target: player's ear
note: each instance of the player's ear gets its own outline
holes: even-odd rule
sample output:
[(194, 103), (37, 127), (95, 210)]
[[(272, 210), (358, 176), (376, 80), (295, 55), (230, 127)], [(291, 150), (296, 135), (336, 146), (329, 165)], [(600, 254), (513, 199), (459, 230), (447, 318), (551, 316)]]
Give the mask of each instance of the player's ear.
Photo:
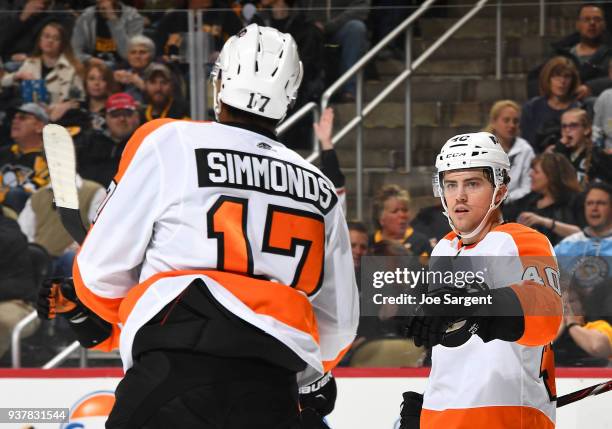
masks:
[(501, 185), (495, 197), (495, 204), (499, 204), (503, 199), (508, 191), (507, 185), (503, 184), (505, 185)]

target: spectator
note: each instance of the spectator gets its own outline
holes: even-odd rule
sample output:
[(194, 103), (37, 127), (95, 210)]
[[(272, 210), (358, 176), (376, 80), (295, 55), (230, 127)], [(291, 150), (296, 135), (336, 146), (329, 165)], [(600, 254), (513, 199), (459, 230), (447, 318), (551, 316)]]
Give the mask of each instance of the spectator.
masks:
[(147, 69), (144, 76), (145, 80), (145, 98), (148, 104), (144, 106), (141, 119), (142, 123), (161, 118), (188, 119), (189, 116), (187, 108), (179, 99), (175, 98), (173, 84), (172, 74), (168, 67), (162, 64), (156, 63), (152, 63)]
[[(604, 90), (612, 85), (612, 81), (608, 75), (608, 62), (612, 55), (612, 39), (606, 29), (604, 13), (600, 5), (589, 3), (580, 6), (579, 12), (576, 23), (576, 32), (553, 44), (552, 48), (555, 55), (561, 55), (571, 60), (577, 68), (582, 83), (576, 87), (576, 98), (581, 101), (592, 95), (597, 96)], [(537, 90), (537, 77), (541, 66), (529, 72), (528, 81), (528, 96), (533, 97)]]
[[(308, 21), (302, 9), (295, 7), (296, 0), (263, 0), (259, 3), (263, 8), (259, 14), (260, 18), (266, 26), (270, 26), (282, 32), (291, 34), (296, 41), (302, 63), (304, 67), (304, 76), (297, 100), (287, 114), (288, 118), (309, 101), (319, 101), (324, 89), (324, 73), (320, 65), (320, 59), (324, 57), (324, 40), (321, 31), (312, 23)], [(304, 117), (282, 136), (282, 142), (292, 149), (311, 149), (312, 143), (312, 134), (309, 117)]]
[(31, 52), (35, 49), (37, 37), (44, 26), (51, 21), (58, 21), (66, 28), (72, 28), (74, 24), (74, 15), (57, 2), (44, 0), (26, 0), (23, 4), (23, 8), (15, 12), (3, 14), (0, 18), (0, 52), (7, 71), (12, 72), (16, 71)]
[(324, 41), (320, 31), (312, 22), (308, 21), (304, 12), (301, 8), (294, 7), (297, 0), (261, 0), (260, 5), (264, 8), (259, 14), (265, 25), (275, 28), (280, 31), (291, 34), (296, 41), (301, 59), (304, 65), (304, 74), (302, 86), (298, 95), (296, 106), (305, 104), (305, 102), (319, 99), (323, 91), (324, 82), (320, 65), (320, 60), (324, 54)]
[(612, 189), (608, 184), (596, 183), (589, 186), (585, 199), (585, 215), (587, 227), (563, 240), (554, 248), (561, 268), (571, 280), (570, 286), (566, 293), (566, 300), (572, 303), (570, 310), (565, 312), (563, 329), (555, 345), (555, 356), (558, 363), (569, 365), (607, 366), (612, 353), (612, 295), (609, 290), (611, 274), (610, 262), (612, 261)]
[(67, 128), (73, 137), (86, 130), (93, 129), (100, 131), (104, 130), (106, 126), (105, 112), (104, 109), (106, 101), (111, 94), (117, 92), (117, 85), (114, 79), (112, 70), (103, 62), (90, 62), (85, 67), (84, 75), (85, 99), (75, 104), (56, 122)]
[(451, 231), (451, 229), (447, 218), (444, 214), (444, 210), (439, 198), (436, 198), (436, 202), (433, 205), (421, 208), (414, 219), (411, 223), (413, 228), (421, 233), (428, 238), (430, 246), (433, 249), (438, 242)]
[(369, 243), (367, 227), (362, 222), (356, 221), (349, 221), (348, 224), (353, 260), (356, 274), (357, 284), (360, 285), (360, 279), (359, 275), (361, 267), (361, 257), (368, 255)]
[(392, 184), (385, 185), (377, 192), (373, 206), (374, 222), (377, 228), (372, 241), (374, 247), (383, 241), (400, 245), (410, 254), (425, 257), (429, 255), (431, 251), (429, 240), (422, 234), (414, 229), (410, 224), (410, 196), (408, 192), (397, 185)]
[(592, 132), (591, 121), (586, 111), (582, 109), (572, 109), (565, 112), (561, 118), (562, 137), (555, 150), (567, 156), (577, 173), (578, 180), (582, 185), (595, 180), (603, 180), (608, 182), (612, 182), (612, 155), (606, 154), (604, 150), (599, 147), (594, 147), (592, 143)]
[(496, 135), (501, 145), (508, 154), (511, 166), (509, 175), (511, 180), (508, 186), (508, 195), (506, 199), (507, 202), (518, 200), (530, 192), (531, 183), (529, 173), (530, 167), (535, 154), (532, 148), (526, 140), (518, 136), (520, 112), (520, 108), (518, 104), (510, 100), (499, 100), (492, 107), (489, 114), (489, 123), (485, 130)]
[(530, 173), (531, 177), (531, 192), (522, 198), (505, 206), (503, 210), (505, 219), (509, 221), (515, 221), (535, 229), (546, 235), (553, 245), (557, 244), (561, 239), (581, 230), (578, 225), (584, 225), (583, 219), (579, 214), (582, 210), (578, 199), (581, 188), (574, 169), (566, 157), (557, 153), (545, 153), (534, 157)]
[[(32, 312), (34, 308), (31, 304), (36, 297), (36, 285), (32, 273), (32, 267), (26, 238), (19, 229), (17, 222), (6, 217), (0, 207), (0, 259), (0, 358), (9, 348), (12, 331), (19, 321)], [(23, 332), (22, 336), (29, 336), (33, 334), (39, 325), (39, 321), (28, 325)]]
[[(72, 238), (62, 225), (59, 215), (53, 203), (53, 192), (49, 184), (33, 193), (26, 203), (18, 218), (19, 226), (30, 242), (34, 242), (44, 247), (52, 258), (52, 267), (51, 276), (56, 277), (72, 277), (72, 264), (77, 246)], [(106, 191), (100, 184), (77, 177), (77, 182), (79, 203), (83, 225), (89, 226), (94, 219), (98, 208), (106, 196)]]
[[(213, 64), (225, 41), (231, 36), (238, 33), (243, 26), (239, 17), (231, 10), (227, 0), (188, 0), (188, 8), (192, 10), (203, 10), (202, 18), (203, 22), (202, 31), (208, 35), (213, 40), (209, 63)], [(185, 53), (188, 28), (188, 14), (183, 10), (171, 10), (159, 21), (154, 38), (158, 55), (163, 57), (166, 62), (177, 60), (181, 62), (186, 62)]]
[(126, 5), (116, 0), (97, 0), (96, 5), (86, 8), (76, 21), (72, 36), (72, 45), (77, 55), (81, 61), (86, 62), (95, 57), (108, 63), (113, 66), (119, 63), (122, 59), (127, 60), (129, 38), (142, 33), (144, 25), (144, 19), (135, 8)]
[(144, 100), (143, 93), (145, 89), (144, 74), (146, 69), (152, 62), (155, 57), (155, 43), (149, 38), (142, 35), (138, 35), (131, 38), (128, 45), (127, 66), (114, 72), (114, 77), (117, 82), (122, 85), (122, 91), (131, 95), (138, 103), (143, 104)]
[(546, 63), (540, 72), (539, 83), (540, 96), (532, 98), (524, 105), (520, 121), (521, 136), (530, 143), (536, 153), (543, 151), (550, 145), (559, 140), (560, 136), (560, 118), (563, 112), (571, 108), (579, 107), (574, 95), (580, 84), (580, 79), (574, 63), (567, 58), (558, 56), (553, 58)]
[(333, 108), (329, 107), (324, 110), (318, 123), (313, 123), (313, 128), (321, 146), (321, 170), (333, 183), (340, 202), (346, 214), (346, 202), (345, 177), (341, 170), (338, 157), (332, 142), (334, 113)]
[(136, 101), (127, 93), (118, 93), (109, 97), (105, 105), (107, 130), (103, 132), (95, 130), (91, 130), (79, 136), (75, 141), (79, 173), (83, 178), (97, 182), (105, 187), (109, 186), (117, 170), (122, 152), (128, 140), (140, 124)]
[(2, 79), (2, 86), (7, 87), (29, 81), (43, 81), (44, 92), (49, 99), (29, 100), (22, 88), (22, 100), (29, 101), (47, 102), (50, 106), (50, 117), (54, 122), (83, 97), (82, 64), (74, 57), (66, 29), (60, 24), (56, 22), (47, 23), (38, 35), (36, 45), (31, 56), (27, 58), (17, 72), (5, 74)]
[[(356, 221), (348, 221), (347, 224), (349, 232), (357, 285), (361, 292), (360, 270), (361, 268), (361, 257), (368, 255), (368, 234), (367, 227), (362, 222)], [(353, 351), (367, 339), (361, 335), (363, 329), (369, 325), (369, 317), (361, 316), (360, 319), (357, 336), (353, 342), (350, 349), (339, 364), (339, 366), (348, 366)]]
[[(608, 153), (612, 153), (612, 122), (608, 119), (612, 117), (612, 87), (602, 92), (600, 96), (596, 100), (594, 105), (593, 134), (593, 142), (595, 146), (603, 148)], [(610, 61), (609, 73), (612, 78), (612, 58)]]
[(49, 183), (49, 175), (46, 161), (43, 152), (42, 129), (48, 122), (48, 117), (44, 109), (35, 103), (26, 103), (19, 107), (14, 114), (11, 124), (11, 137), (15, 144), (0, 148), (0, 202), (8, 206), (18, 213), (22, 210), (29, 196), (37, 189)]
[[(370, 0), (304, 0), (303, 4), (308, 10), (308, 16), (323, 33), (326, 41), (340, 45), (340, 74), (344, 73), (360, 59), (366, 51), (368, 43), (367, 36), (368, 31), (365, 22), (369, 12)], [(352, 77), (342, 89), (339, 100), (343, 102), (351, 102), (355, 100), (356, 90), (356, 77)]]

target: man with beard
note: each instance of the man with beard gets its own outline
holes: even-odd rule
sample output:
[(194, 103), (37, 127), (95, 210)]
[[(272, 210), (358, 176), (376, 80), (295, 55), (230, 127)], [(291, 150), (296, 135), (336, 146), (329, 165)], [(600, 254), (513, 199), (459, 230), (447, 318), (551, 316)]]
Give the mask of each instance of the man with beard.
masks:
[(163, 64), (153, 63), (145, 70), (145, 98), (148, 102), (141, 114), (141, 120), (143, 123), (148, 122), (154, 119), (166, 118), (179, 119), (188, 119), (189, 115), (186, 106), (174, 98), (174, 87), (171, 71)]
[[(570, 58), (575, 64), (578, 70), (582, 84), (577, 88), (577, 99), (582, 100), (590, 96), (597, 96), (604, 90), (612, 85), (612, 81), (608, 76), (608, 63), (612, 53), (612, 41), (606, 27), (604, 12), (600, 5), (588, 3), (581, 5), (576, 23), (576, 32), (553, 44), (553, 56), (561, 55)], [(543, 65), (541, 65), (529, 72), (528, 81), (528, 98), (533, 97), (537, 95), (538, 76)]]
[(136, 103), (132, 96), (126, 93), (118, 93), (109, 97), (105, 106), (106, 112), (105, 116), (107, 128), (105, 131), (91, 130), (81, 134), (75, 141), (78, 170), (82, 178), (92, 180), (99, 183), (105, 187), (108, 187), (118, 167), (121, 155), (128, 140), (140, 124), (139, 116)]

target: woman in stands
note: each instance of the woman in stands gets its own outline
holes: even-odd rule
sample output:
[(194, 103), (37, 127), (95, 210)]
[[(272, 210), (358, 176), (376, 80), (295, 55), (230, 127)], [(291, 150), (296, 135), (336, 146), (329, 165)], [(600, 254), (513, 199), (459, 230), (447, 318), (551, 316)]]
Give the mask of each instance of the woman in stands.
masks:
[[(73, 53), (67, 31), (62, 25), (56, 22), (50, 22), (43, 27), (38, 36), (35, 48), (31, 56), (27, 58), (17, 72), (4, 75), (2, 79), (2, 87), (8, 87), (19, 84), (24, 81), (44, 81), (45, 90), (41, 91), (47, 93), (47, 100), (30, 100), (34, 101), (45, 101), (50, 107), (50, 114), (55, 110), (67, 111), (73, 101), (83, 97), (82, 66)], [(51, 115), (52, 119), (59, 117), (57, 112)]]
[(548, 146), (553, 145), (559, 140), (561, 134), (560, 129), (560, 117), (566, 110), (580, 106), (576, 98), (576, 91), (580, 84), (580, 78), (574, 63), (566, 57), (558, 56), (549, 60), (542, 69), (539, 79), (540, 96), (530, 99), (523, 107), (520, 124), (521, 136), (531, 144), (536, 153), (544, 151)]
[(519, 199), (526, 195), (530, 192), (531, 182), (529, 174), (531, 163), (535, 155), (534, 151), (530, 145), (525, 139), (518, 137), (519, 131), (519, 120), (521, 113), (519, 105), (515, 102), (511, 100), (499, 100), (492, 107), (489, 113), (489, 122), (484, 131), (486, 131), (496, 135), (503, 148), (508, 155), (511, 164), (510, 171), (510, 176), (512, 179), (508, 186), (508, 196), (506, 201), (511, 202)]
[(122, 87), (122, 92), (127, 92), (142, 105), (144, 100), (144, 91), (145, 87), (144, 74), (145, 69), (152, 63), (155, 57), (155, 44), (150, 38), (142, 35), (137, 35), (130, 39), (128, 45), (127, 64), (114, 72), (114, 78)]
[(581, 187), (577, 179), (576, 172), (565, 156), (557, 153), (546, 152), (537, 156), (533, 161), (530, 173), (531, 179), (531, 192), (524, 197), (504, 207), (503, 212), (505, 221), (517, 222), (533, 228), (546, 235), (553, 245), (557, 244), (562, 238), (579, 231), (584, 222), (580, 200)]
[(409, 253), (417, 256), (428, 257), (432, 249), (429, 241), (426, 236), (419, 232), (414, 230), (410, 223), (412, 216), (410, 212), (410, 195), (407, 190), (403, 189), (397, 185), (392, 184), (388, 184), (379, 189), (375, 197), (373, 209), (373, 220), (377, 228), (372, 241), (374, 247), (379, 243), (385, 241), (403, 246)]
[(68, 103), (63, 103), (61, 108), (52, 109), (51, 120), (58, 123), (63, 126), (67, 127), (74, 137), (82, 131), (92, 129), (102, 131), (106, 128), (105, 109), (105, 104), (108, 97), (118, 91), (118, 86), (113, 76), (113, 72), (104, 62), (98, 61), (91, 61), (85, 66), (84, 77), (84, 85), (85, 99), (80, 101), (74, 100)]
[(572, 164), (576, 171), (579, 182), (583, 185), (593, 181), (599, 180), (612, 182), (612, 155), (607, 154), (601, 147), (594, 146), (592, 140), (592, 125), (591, 120), (586, 111), (582, 109), (572, 109), (565, 112), (561, 118), (561, 125), (562, 135), (560, 140), (555, 147), (555, 151), (560, 153), (566, 156)]

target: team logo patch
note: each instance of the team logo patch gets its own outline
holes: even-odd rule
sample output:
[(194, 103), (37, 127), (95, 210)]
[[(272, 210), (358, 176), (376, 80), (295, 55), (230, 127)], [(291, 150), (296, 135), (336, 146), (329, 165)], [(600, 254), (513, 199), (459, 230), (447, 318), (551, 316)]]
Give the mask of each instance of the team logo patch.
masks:
[(271, 150), (272, 148), (272, 146), (264, 142), (261, 142), (257, 144), (257, 147), (261, 149)]

